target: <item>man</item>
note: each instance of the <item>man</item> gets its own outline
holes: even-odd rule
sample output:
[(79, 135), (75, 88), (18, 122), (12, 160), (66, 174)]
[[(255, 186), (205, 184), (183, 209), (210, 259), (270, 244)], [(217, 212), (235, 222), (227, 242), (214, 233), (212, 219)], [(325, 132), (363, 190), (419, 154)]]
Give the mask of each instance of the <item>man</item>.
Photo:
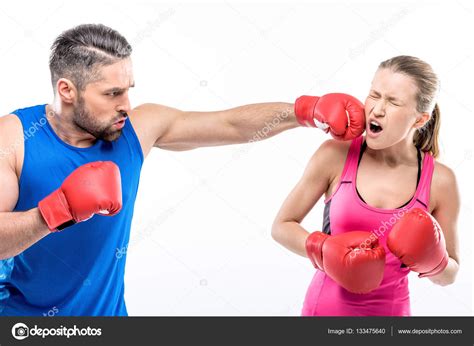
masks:
[(200, 147), (242, 143), (253, 140), (256, 133), (275, 118), (279, 120), (269, 136), (300, 125), (320, 127), (339, 139), (351, 139), (363, 133), (365, 121), (362, 103), (347, 94), (331, 94), (321, 97), (301, 96), (294, 105), (286, 103), (268, 103), (249, 105), (216, 112), (186, 112), (156, 104), (144, 104), (132, 109), (128, 97), (129, 88), (134, 86), (129, 44), (118, 32), (102, 25), (80, 25), (61, 34), (52, 45), (50, 66), (54, 97), (54, 103), (20, 109), (0, 119), (0, 290), (0, 315), (45, 315), (52, 310), (57, 315), (127, 315), (124, 299), (124, 277), (125, 259), (117, 260), (114, 252), (128, 243), (133, 210), (143, 161), (153, 147), (179, 151)]

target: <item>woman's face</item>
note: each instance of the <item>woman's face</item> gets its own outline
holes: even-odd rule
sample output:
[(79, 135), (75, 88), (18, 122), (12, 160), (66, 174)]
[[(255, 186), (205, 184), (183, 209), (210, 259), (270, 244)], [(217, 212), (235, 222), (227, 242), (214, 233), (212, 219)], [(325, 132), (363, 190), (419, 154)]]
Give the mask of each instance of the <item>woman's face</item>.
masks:
[(386, 68), (382, 68), (377, 70), (374, 77), (369, 94), (365, 102), (366, 125), (367, 133), (366, 140), (369, 147), (377, 150), (387, 148), (407, 139), (412, 140), (413, 133), (415, 129), (422, 126), (429, 118), (429, 113), (421, 113), (416, 110), (417, 105), (416, 100), (418, 89), (413, 79), (405, 74), (394, 72), (390, 69)]

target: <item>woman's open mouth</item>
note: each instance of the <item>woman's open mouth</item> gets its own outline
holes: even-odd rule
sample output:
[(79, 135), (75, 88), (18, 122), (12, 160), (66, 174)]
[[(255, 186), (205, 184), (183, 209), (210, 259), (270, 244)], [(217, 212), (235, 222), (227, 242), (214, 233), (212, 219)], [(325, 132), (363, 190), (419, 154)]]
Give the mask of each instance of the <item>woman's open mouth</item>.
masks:
[(369, 136), (372, 137), (377, 137), (383, 130), (382, 126), (376, 121), (375, 120), (371, 120), (369, 123), (368, 131), (367, 131)]

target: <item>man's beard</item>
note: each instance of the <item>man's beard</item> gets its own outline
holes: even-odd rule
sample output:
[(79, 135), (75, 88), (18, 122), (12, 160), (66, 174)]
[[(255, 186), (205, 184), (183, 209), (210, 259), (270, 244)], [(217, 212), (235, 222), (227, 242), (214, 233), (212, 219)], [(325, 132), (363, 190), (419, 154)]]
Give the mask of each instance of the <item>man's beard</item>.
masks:
[[(119, 138), (122, 132), (122, 129), (115, 129), (112, 123), (105, 125), (98, 122), (90, 112), (86, 109), (84, 100), (80, 95), (78, 99), (77, 105), (74, 110), (74, 114), (73, 121), (76, 126), (88, 133), (94, 136), (95, 138), (107, 141), (113, 141)], [(121, 115), (117, 115), (117, 119), (114, 120), (114, 122), (127, 115), (122, 113)]]

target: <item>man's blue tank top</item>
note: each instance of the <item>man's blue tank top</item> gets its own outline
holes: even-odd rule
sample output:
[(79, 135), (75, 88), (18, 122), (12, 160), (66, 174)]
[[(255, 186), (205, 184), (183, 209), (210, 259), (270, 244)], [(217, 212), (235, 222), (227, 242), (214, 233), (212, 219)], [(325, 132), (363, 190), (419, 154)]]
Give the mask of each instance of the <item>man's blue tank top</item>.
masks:
[(24, 134), (24, 160), (19, 183), (19, 198), (14, 211), (24, 211), (37, 207), (38, 202), (60, 186), (65, 178), (76, 168), (88, 162), (109, 160), (115, 162), (120, 169), (122, 182), (122, 197), (123, 207), (116, 216), (106, 216), (96, 215), (90, 219), (67, 228), (60, 232), (51, 233), (15, 257), (0, 261), (0, 315), (13, 316), (17, 315), (30, 316), (72, 315), (77, 316), (108, 316), (127, 315), (124, 297), (124, 275), (126, 252), (129, 240), (130, 229), (143, 159), (143, 155), (140, 144), (128, 118), (118, 140), (112, 142), (97, 140), (93, 146), (86, 148), (76, 148), (62, 141), (54, 131), (47, 120), (45, 113), (45, 104), (32, 107), (20, 109), (13, 112), (22, 122)]

